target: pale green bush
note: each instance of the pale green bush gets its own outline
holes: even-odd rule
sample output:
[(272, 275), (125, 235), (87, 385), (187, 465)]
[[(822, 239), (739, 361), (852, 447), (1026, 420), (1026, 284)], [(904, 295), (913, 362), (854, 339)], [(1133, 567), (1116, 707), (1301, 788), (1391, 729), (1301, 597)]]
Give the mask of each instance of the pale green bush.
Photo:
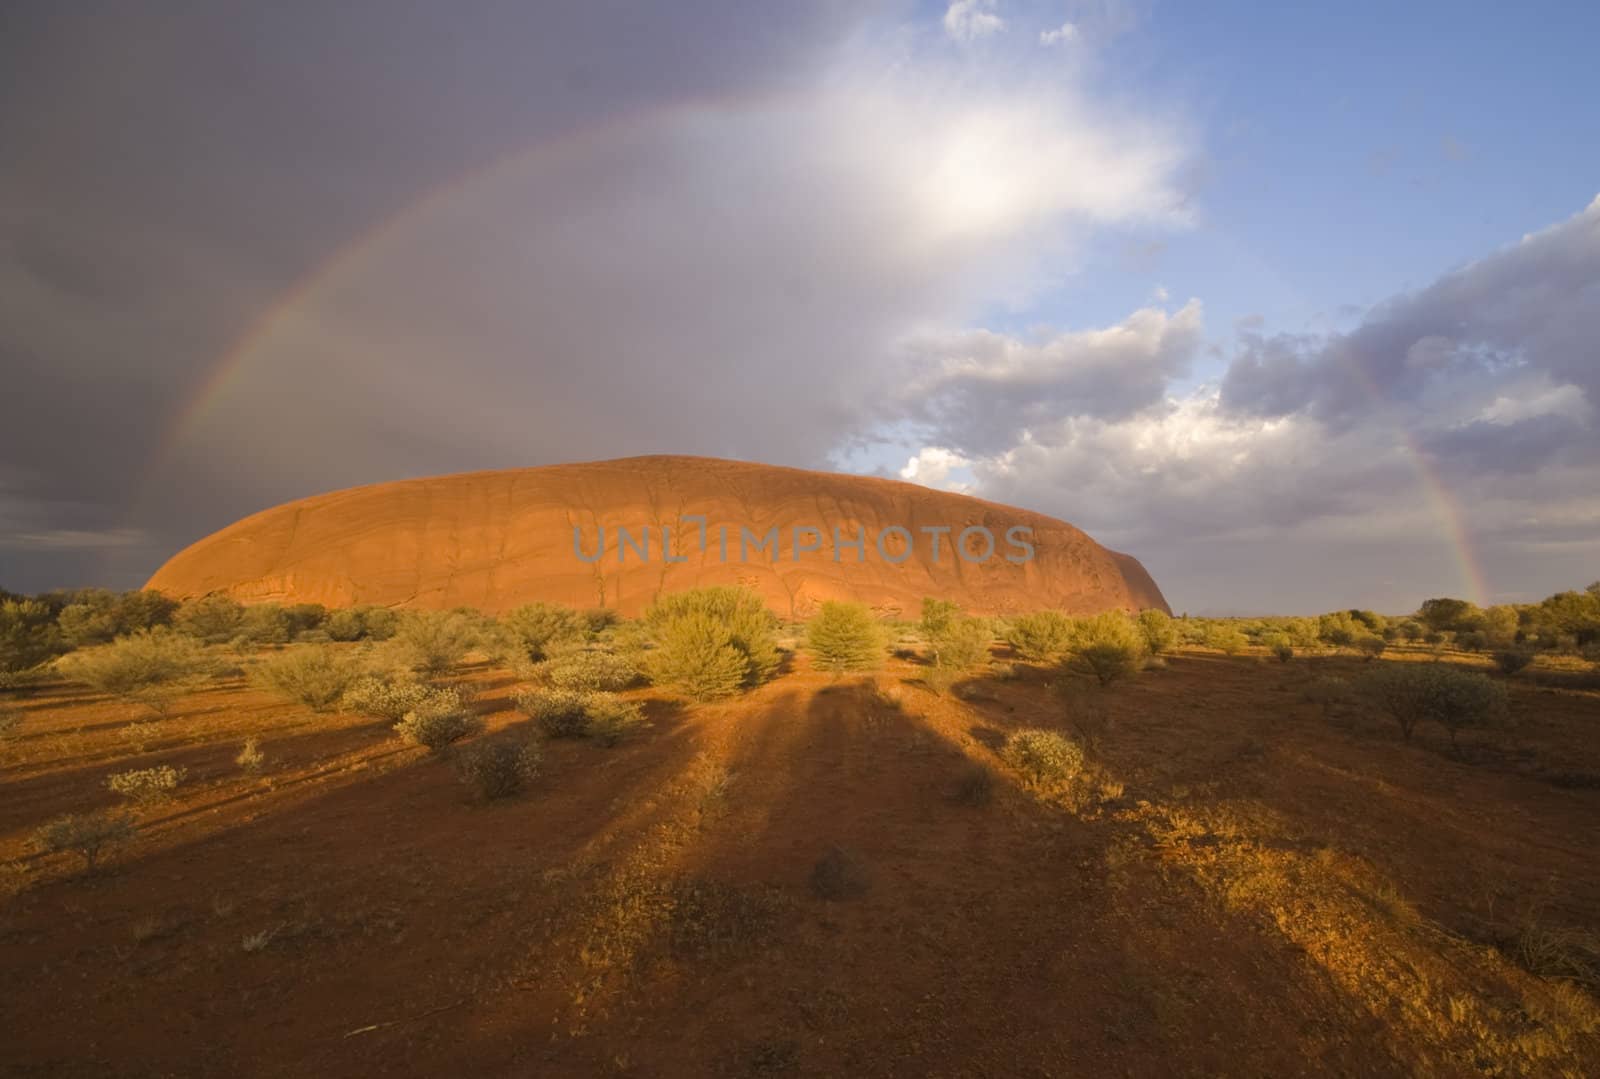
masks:
[(395, 732), (406, 742), (425, 747), (435, 753), (441, 753), (452, 744), (481, 730), (483, 725), (481, 719), (457, 703), (452, 704), (442, 700), (426, 701), (405, 714), (394, 727)]
[(1069, 651), (1073, 643), (1076, 625), (1073, 619), (1058, 611), (1038, 611), (1018, 616), (1012, 619), (1005, 638), (1021, 659), (1030, 662), (1044, 662), (1058, 659)]
[(1416, 725), (1428, 721), (1437, 722), (1448, 730), (1453, 745), (1459, 730), (1471, 727), (1499, 725), (1508, 717), (1508, 696), (1504, 685), (1478, 673), (1460, 670), (1440, 662), (1383, 664), (1362, 676), (1357, 687), (1391, 715), (1409, 742)]
[(583, 737), (589, 733), (590, 711), (595, 694), (562, 689), (529, 689), (516, 694), (513, 699), (516, 706), (536, 722), (550, 737)]
[(495, 800), (516, 794), (540, 773), (544, 752), (539, 742), (530, 739), (517, 744), (504, 740), (485, 741), (466, 747), (455, 756), (454, 765), (458, 778), (473, 790), (482, 801)]
[(1138, 627), (1143, 638), (1144, 649), (1151, 655), (1159, 655), (1170, 650), (1177, 643), (1177, 633), (1171, 617), (1164, 611), (1153, 607), (1140, 612), (1137, 617)]
[(502, 616), (499, 621), (502, 629), (523, 658), (535, 661), (546, 659), (558, 646), (582, 644), (589, 631), (589, 624), (584, 617), (572, 609), (544, 603), (533, 603), (518, 608)]
[(639, 681), (640, 673), (636, 663), (628, 657), (601, 650), (587, 649), (578, 651), (560, 653), (535, 666), (536, 676), (555, 687), (583, 692), (624, 690)]
[(455, 688), (437, 688), (415, 680), (369, 675), (355, 679), (343, 695), (343, 707), (359, 714), (396, 721), (413, 711), (455, 711), (465, 706), (462, 696)]
[(169, 766), (160, 766), (144, 769), (130, 770), (109, 776), (106, 783), (108, 789), (138, 806), (147, 807), (171, 800), (177, 788), (187, 775), (186, 769)]
[(864, 604), (827, 600), (806, 627), (806, 644), (818, 668), (836, 673), (874, 669), (882, 664), (888, 643), (886, 629)]
[(1013, 733), (1007, 740), (1002, 752), (1004, 759), (1032, 782), (1039, 785), (1058, 784), (1075, 778), (1084, 768), (1084, 753), (1078, 744), (1060, 733), (1043, 729), (1025, 729)]
[(712, 587), (664, 596), (647, 610), (642, 621), (642, 633), (653, 647), (643, 654), (644, 667), (652, 682), (675, 688), (699, 700), (729, 695), (766, 680), (777, 668), (780, 658), (776, 643), (776, 621), (757, 594), (745, 588)]
[(268, 658), (254, 669), (253, 675), (258, 684), (272, 691), (304, 704), (317, 711), (328, 710), (340, 702), (357, 678), (358, 668), (354, 658), (347, 653), (328, 645), (304, 644), (293, 646)]
[(75, 653), (58, 661), (58, 668), (64, 676), (87, 685), (100, 692), (148, 707), (164, 717), (177, 698), (201, 687), (215, 666), (202, 646), (190, 637), (157, 628), (118, 639), (110, 644)]

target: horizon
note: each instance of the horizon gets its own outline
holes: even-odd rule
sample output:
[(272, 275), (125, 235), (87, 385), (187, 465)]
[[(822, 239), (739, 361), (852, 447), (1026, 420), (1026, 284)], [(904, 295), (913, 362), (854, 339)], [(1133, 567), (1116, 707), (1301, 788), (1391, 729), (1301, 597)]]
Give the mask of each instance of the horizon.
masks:
[(1600, 376), (1600, 125), (1588, 52), (1600, 11), (1573, 7), (1514, 17), (1487, 9), (1194, 10), (1155, 2), (800, 4), (775, 13), (717, 0), (617, 18), (602, 5), (570, 9), (210, 8), (13, 6), (0, 42), (0, 140), (16, 151), (0, 178), (0, 353), (13, 406), (0, 436), (0, 585), (16, 591), (140, 586), (172, 554), (247, 515), (314, 494), (410, 478), (649, 455), (650, 450), (905, 480), (1055, 517), (1143, 563), (1175, 609), (1206, 617), (1415, 610), (1428, 597), (1525, 604), (1593, 580), (1599, 560)]

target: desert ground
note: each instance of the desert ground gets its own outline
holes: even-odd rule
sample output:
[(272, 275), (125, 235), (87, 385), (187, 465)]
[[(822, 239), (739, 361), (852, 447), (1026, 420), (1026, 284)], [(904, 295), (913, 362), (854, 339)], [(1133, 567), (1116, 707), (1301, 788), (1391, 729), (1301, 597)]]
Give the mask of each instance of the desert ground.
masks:
[[(1434, 658), (1423, 649), (1292, 658), (1184, 647), (1129, 680), (1062, 699), (1050, 668), (1013, 662), (1001, 643), (983, 670), (936, 694), (914, 641), (871, 674), (827, 674), (796, 648), (766, 685), (708, 705), (634, 688), (650, 726), (609, 749), (584, 739), (547, 739), (540, 774), (513, 798), (473, 800), (443, 756), (397, 741), (386, 721), (288, 703), (228, 667), (159, 719), (60, 679), (8, 693), (24, 719), (0, 766), (1, 1073), (26, 1076), (353, 1075), (656, 1076), (1597, 1075), (1600, 1065), (1592, 932), (1600, 918), (1600, 689), (1592, 675), (1534, 668), (1508, 679), (1514, 729), (1465, 733), (1454, 750), (1442, 729), (1422, 727), (1411, 742), (1361, 702), (1312, 703), (1305, 689), (1318, 678)], [(113, 772), (164, 765), (188, 769), (173, 800), (138, 811), (139, 835), (86, 871), (73, 855), (40, 853), (28, 838), (43, 820), (115, 802), (104, 783)], [(1087, 771), (1067, 790), (1033, 786), (997, 753), (1009, 733), (1031, 727), (1064, 731), (1087, 748)], [(466, 690), (490, 737), (528, 728), (511, 671), (473, 657), (446, 678)], [(252, 774), (235, 762), (244, 739), (256, 738), (265, 762)], [(1487, 659), (1449, 652), (1444, 662), (1489, 670)]]

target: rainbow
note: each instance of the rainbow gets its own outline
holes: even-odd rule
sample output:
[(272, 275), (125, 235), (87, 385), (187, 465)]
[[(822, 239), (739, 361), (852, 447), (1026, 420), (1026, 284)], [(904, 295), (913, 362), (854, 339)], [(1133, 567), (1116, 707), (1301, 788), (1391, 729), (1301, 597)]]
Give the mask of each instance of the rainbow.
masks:
[[(356, 266), (410, 222), (462, 197), (506, 174), (526, 168), (554, 168), (608, 142), (639, 131), (663, 119), (742, 110), (781, 100), (778, 94), (737, 98), (693, 97), (624, 112), (599, 124), (573, 130), (488, 160), (446, 180), (347, 241), (278, 296), (273, 303), (253, 318), (174, 410), (162, 437), (142, 467), (125, 515), (131, 517), (150, 484), (244, 370), (260, 345), (320, 290)], [(1490, 595), (1485, 575), (1464, 523), (1465, 514), (1433, 463), (1402, 422), (1394, 425), (1434, 517), (1438, 520), (1468, 599), (1482, 606)], [(1371, 377), (1352, 360), (1349, 365), (1365, 393), (1380, 407), (1387, 409), (1389, 403)]]

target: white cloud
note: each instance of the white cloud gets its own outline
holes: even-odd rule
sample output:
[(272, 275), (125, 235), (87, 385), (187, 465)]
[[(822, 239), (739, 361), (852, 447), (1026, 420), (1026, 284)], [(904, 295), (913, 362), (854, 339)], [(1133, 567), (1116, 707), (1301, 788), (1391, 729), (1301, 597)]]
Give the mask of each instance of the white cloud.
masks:
[(950, 475), (955, 470), (968, 468), (972, 462), (962, 456), (942, 447), (924, 447), (897, 473), (901, 479), (931, 487), (961, 492), (968, 490), (970, 485), (965, 482), (950, 482)]
[(104, 530), (53, 529), (44, 531), (19, 533), (7, 538), (4, 545), (16, 549), (43, 550), (90, 550), (136, 546), (144, 542), (147, 536), (141, 530), (128, 528), (117, 528)]
[(1571, 384), (1555, 385), (1542, 376), (1531, 385), (1509, 388), (1507, 393), (1498, 394), (1478, 418), (1499, 427), (1547, 416), (1559, 417), (1585, 425), (1593, 416), (1593, 409), (1581, 388)]
[(943, 24), (946, 34), (953, 39), (960, 41), (971, 40), (996, 33), (1004, 27), (1004, 20), (995, 12), (998, 0), (952, 0), (943, 17)]
[(1078, 35), (1078, 28), (1070, 20), (1053, 29), (1042, 31), (1039, 36), (1040, 44), (1046, 46), (1069, 43), (1077, 39)]

